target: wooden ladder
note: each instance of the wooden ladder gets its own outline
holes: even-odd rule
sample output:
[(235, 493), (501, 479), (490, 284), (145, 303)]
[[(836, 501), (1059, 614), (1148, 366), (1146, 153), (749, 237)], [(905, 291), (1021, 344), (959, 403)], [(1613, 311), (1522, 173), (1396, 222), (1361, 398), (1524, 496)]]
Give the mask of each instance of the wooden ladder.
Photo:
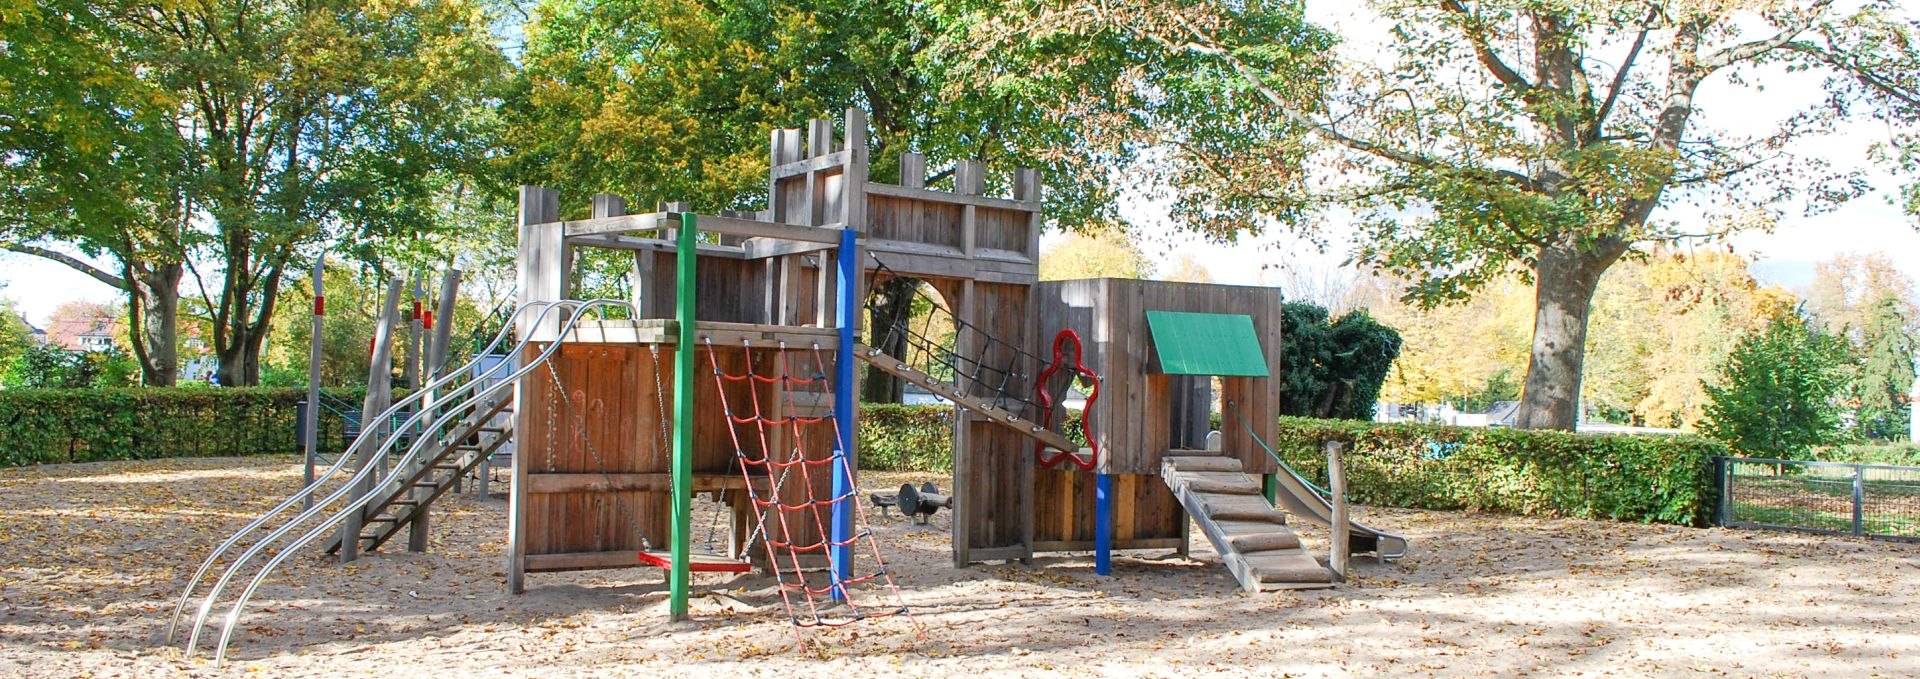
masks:
[(1225, 565), (1247, 592), (1332, 588), (1332, 573), (1302, 547), (1299, 537), (1287, 525), (1287, 514), (1275, 508), (1263, 497), (1259, 483), (1245, 473), (1240, 461), (1212, 451), (1172, 450), (1163, 457), (1161, 476), (1220, 555)]
[[(428, 507), (454, 487), (456, 481), (473, 471), (513, 436), (513, 418), (500, 425), (494, 423), (495, 416), (508, 411), (509, 399), (503, 398), (476, 408), (451, 429), (452, 435), (436, 440), (436, 448), (426, 451), (415, 472), (404, 478), (400, 484), (365, 507), (360, 549), (365, 552), (374, 551), (397, 535)], [(326, 542), (328, 553), (336, 553), (340, 547), (340, 537), (336, 535)]]
[(924, 388), (956, 404), (1054, 449), (1090, 456), (1091, 451), (1075, 444), (1062, 435), (982, 398), (963, 393), (956, 385), (933, 378), (897, 358), (862, 344), (855, 344), (854, 354), (857, 358), (883, 371)]

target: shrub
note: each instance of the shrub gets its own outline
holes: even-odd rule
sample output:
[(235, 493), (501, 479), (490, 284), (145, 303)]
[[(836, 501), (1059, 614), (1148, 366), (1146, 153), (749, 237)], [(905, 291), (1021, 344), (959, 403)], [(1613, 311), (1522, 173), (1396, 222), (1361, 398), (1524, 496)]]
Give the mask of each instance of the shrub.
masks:
[(1880, 465), (1909, 466), (1920, 466), (1920, 444), (1904, 443), (1906, 444), (1862, 444), (1837, 446), (1817, 451), (1816, 457), (1819, 461)]
[(1293, 468), (1324, 486), (1326, 464), (1321, 442), (1335, 439), (1352, 445), (1345, 460), (1350, 498), (1359, 503), (1408, 508), (1482, 510), (1517, 514), (1594, 518), (1706, 526), (1717, 499), (1712, 457), (1729, 454), (1725, 444), (1697, 436), (1582, 435), (1554, 432), (1283, 418), (1274, 449)]
[(1700, 430), (1748, 456), (1787, 459), (1811, 459), (1814, 447), (1835, 442), (1840, 436), (1840, 409), (1835, 400), (1846, 383), (1847, 347), (1845, 340), (1809, 326), (1799, 314), (1792, 312), (1774, 320), (1768, 326), (1741, 339), (1721, 369), (1717, 385), (1703, 384), (1708, 400)]
[[(237, 388), (213, 389), (148, 388), (109, 389), (11, 389), (0, 391), (0, 466), (174, 457), (254, 455), (301, 452), (297, 431), (297, 403), (305, 398), (304, 389)], [(341, 422), (323, 411), (320, 439), (323, 453), (342, 450)], [(363, 391), (329, 390), (330, 394), (356, 403), (363, 397)]]
[(865, 403), (860, 406), (858, 425), (859, 467), (864, 470), (906, 471), (948, 470), (952, 468), (953, 456), (951, 426), (953, 415), (951, 406), (879, 404)]

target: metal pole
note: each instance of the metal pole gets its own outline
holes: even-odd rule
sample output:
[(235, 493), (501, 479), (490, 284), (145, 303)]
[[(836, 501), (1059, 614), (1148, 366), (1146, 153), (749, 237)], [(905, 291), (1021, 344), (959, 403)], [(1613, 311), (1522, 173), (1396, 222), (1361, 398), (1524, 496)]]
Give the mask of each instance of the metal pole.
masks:
[(1095, 571), (1097, 575), (1111, 575), (1112, 569), (1111, 558), (1113, 526), (1113, 478), (1112, 474), (1096, 473), (1095, 542)]
[(1333, 506), (1330, 524), (1331, 532), (1331, 549), (1329, 565), (1337, 581), (1346, 581), (1350, 555), (1351, 530), (1349, 522), (1349, 509), (1346, 497), (1346, 478), (1341, 457), (1345, 444), (1338, 441), (1328, 441), (1325, 445), (1328, 463), (1329, 489)]
[(1852, 531), (1854, 535), (1859, 536), (1864, 534), (1863, 518), (1864, 500), (1864, 465), (1853, 465), (1854, 476), (1852, 490)]
[[(837, 584), (852, 578), (852, 553), (854, 485), (853, 473), (857, 459), (856, 440), (857, 412), (853, 346), (860, 306), (855, 298), (859, 286), (860, 264), (857, 249), (857, 231), (846, 227), (841, 234), (836, 258), (839, 298), (834, 309), (839, 341), (835, 362), (834, 411), (840, 451), (834, 462), (832, 532), (833, 545), (829, 555)], [(833, 593), (834, 598), (845, 598), (845, 592), (837, 585)]]
[[(325, 263), (324, 253), (316, 258), (312, 274), (313, 308), (312, 315), (306, 408), (303, 414), (304, 436), (303, 444), (305, 459), (303, 480), (306, 486), (311, 486), (314, 480), (318, 455), (321, 366), (322, 368), (324, 303), (323, 275)], [(303, 510), (312, 508), (312, 496), (309, 492), (303, 499), (302, 506)]]
[(671, 501), (671, 561), (668, 575), (670, 595), (669, 620), (684, 620), (687, 616), (690, 591), (690, 546), (694, 420), (693, 398), (694, 390), (696, 317), (695, 304), (697, 229), (697, 215), (686, 211), (681, 216), (681, 225), (676, 240), (676, 316), (678, 327), (673, 388), (674, 414), (671, 461), (673, 494)]

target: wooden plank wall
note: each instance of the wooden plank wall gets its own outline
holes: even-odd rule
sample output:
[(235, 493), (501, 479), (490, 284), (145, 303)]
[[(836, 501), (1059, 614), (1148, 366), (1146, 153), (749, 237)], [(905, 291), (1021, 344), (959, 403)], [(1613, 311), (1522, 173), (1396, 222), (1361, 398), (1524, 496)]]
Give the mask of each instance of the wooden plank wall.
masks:
[[(524, 465), (525, 482), (514, 490), (525, 494), (523, 543), (529, 572), (638, 565), (634, 554), (646, 544), (660, 549), (669, 543), (670, 422), (674, 348), (627, 344), (575, 343), (562, 346), (546, 368), (531, 371), (522, 385), (529, 405), (521, 409), (516, 464)], [(753, 513), (734, 451), (744, 449), (752, 459), (796, 447), (810, 460), (829, 460), (835, 443), (831, 424), (761, 428), (754, 424), (732, 424), (720, 404), (724, 401), (737, 416), (763, 415), (777, 419), (791, 413), (809, 417), (822, 415), (827, 383), (799, 386), (791, 402), (771, 385), (712, 379), (713, 359), (725, 374), (745, 374), (749, 355), (739, 347), (699, 350), (695, 399), (708, 406), (696, 409), (694, 470), (697, 488), (723, 488), (735, 514), (729, 522), (735, 539), (743, 539), (753, 526)], [(755, 374), (811, 379), (819, 370), (812, 350), (754, 350), (752, 356)], [(830, 497), (832, 483), (827, 464), (795, 469), (781, 484), (780, 501), (792, 505), (809, 499)], [(808, 511), (793, 512), (767, 529), (772, 537), (805, 543), (819, 540), (823, 519)], [(751, 478), (764, 497), (771, 486), (763, 469), (755, 468)], [(695, 549), (705, 550), (704, 537), (696, 538)], [(703, 537), (709, 526), (699, 524), (694, 531)]]

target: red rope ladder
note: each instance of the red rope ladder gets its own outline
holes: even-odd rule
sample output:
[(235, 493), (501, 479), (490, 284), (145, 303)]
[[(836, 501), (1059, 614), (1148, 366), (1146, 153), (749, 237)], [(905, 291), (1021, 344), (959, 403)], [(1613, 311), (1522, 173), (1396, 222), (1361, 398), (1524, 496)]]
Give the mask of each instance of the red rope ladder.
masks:
[[(808, 377), (793, 376), (789, 350), (783, 341), (775, 351), (779, 375), (761, 375), (754, 372), (754, 349), (750, 341), (742, 340), (747, 372), (732, 375), (721, 369), (710, 338), (707, 351), (739, 467), (756, 514), (756, 527), (745, 543), (757, 535), (764, 547), (790, 621), (798, 627), (837, 627), (862, 620), (908, 613), (903, 602), (886, 611), (870, 612), (859, 607), (848, 588), (880, 578), (898, 603), (902, 601), (857, 499), (859, 491), (849, 482), (845, 493), (822, 498), (814, 497), (814, 468), (827, 467), (826, 473), (843, 473), (845, 456), (837, 447), (829, 455), (815, 459), (807, 457), (805, 432), (824, 423), (832, 427), (836, 442), (840, 440), (838, 425), (832, 413), (813, 417), (797, 416), (796, 388), (821, 387), (815, 391), (825, 393), (827, 374), (819, 346), (812, 346), (816, 370)], [(834, 568), (824, 569), (826, 584), (819, 586), (810, 583), (800, 560), (802, 554), (828, 555), (831, 549), (862, 541), (868, 544), (876, 569), (866, 574), (841, 580)], [(836, 503), (848, 502), (856, 518), (856, 532), (845, 541), (832, 541), (829, 526)], [(788, 414), (770, 418), (762, 409), (758, 385), (777, 385)], [(751, 406), (750, 414), (737, 413), (728, 397), (728, 384), (746, 384)], [(783, 502), (780, 496), (786, 480), (797, 469), (806, 499), (796, 503)], [(846, 615), (831, 616), (817, 598), (837, 593), (844, 595)], [(800, 543), (791, 538), (796, 521), (803, 530), (809, 521), (821, 539)], [(782, 454), (776, 455), (768, 432), (785, 428), (791, 437)], [(741, 433), (742, 427), (751, 427), (758, 440), (758, 457), (749, 451)], [(761, 497), (754, 480), (756, 470), (765, 475), (770, 497)], [(769, 521), (779, 527), (777, 539)]]

